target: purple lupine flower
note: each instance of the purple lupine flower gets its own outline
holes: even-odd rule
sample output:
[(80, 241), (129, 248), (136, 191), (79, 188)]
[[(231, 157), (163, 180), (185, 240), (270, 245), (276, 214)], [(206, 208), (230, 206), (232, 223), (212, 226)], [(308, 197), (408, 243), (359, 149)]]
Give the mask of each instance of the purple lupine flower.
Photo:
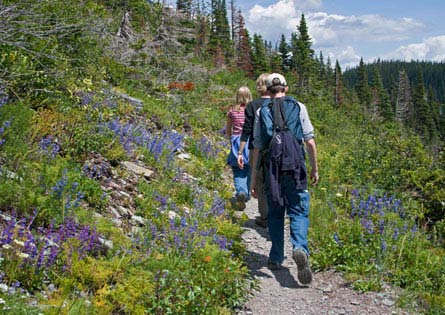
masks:
[(386, 251), (387, 245), (385, 240), (382, 240), (381, 245), (381, 251), (384, 252)]
[(337, 233), (334, 233), (333, 237), (335, 242), (341, 247), (343, 246), (342, 242), (341, 242)]
[(379, 234), (383, 234), (385, 229), (385, 221), (381, 219), (380, 221), (379, 219)]
[(393, 232), (393, 234), (392, 238), (395, 240), (397, 240), (399, 236), (399, 229), (397, 228), (395, 228)]

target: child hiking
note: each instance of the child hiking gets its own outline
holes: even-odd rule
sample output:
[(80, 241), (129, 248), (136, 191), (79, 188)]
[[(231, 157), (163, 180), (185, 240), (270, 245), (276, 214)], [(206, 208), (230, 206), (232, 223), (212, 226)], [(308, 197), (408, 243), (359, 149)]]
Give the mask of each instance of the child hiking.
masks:
[(246, 205), (246, 201), (250, 199), (250, 191), (251, 171), (249, 166), (241, 168), (239, 167), (237, 162), (238, 152), (243, 155), (245, 161), (248, 161), (249, 157), (249, 152), (246, 146), (243, 151), (240, 152), (240, 142), (242, 130), (245, 119), (245, 110), (246, 106), (252, 99), (251, 93), (248, 87), (244, 86), (239, 88), (236, 94), (236, 104), (230, 108), (227, 114), (227, 119), (226, 134), (230, 140), (231, 148), (227, 161), (228, 164), (232, 167), (235, 191), (235, 207), (241, 211), (245, 209)]

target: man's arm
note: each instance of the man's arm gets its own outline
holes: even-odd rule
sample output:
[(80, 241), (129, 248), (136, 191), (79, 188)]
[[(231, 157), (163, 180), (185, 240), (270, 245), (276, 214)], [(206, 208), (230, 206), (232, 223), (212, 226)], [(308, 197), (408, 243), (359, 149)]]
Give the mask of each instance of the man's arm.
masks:
[(255, 188), (256, 186), (256, 176), (259, 153), (259, 149), (258, 148), (254, 148), (253, 151), (252, 161), (251, 180), (251, 196), (255, 198), (258, 198), (258, 193)]
[(243, 141), (247, 142), (247, 141), (252, 135), (253, 126), (255, 117), (254, 107), (252, 102), (249, 102), (246, 107), (244, 112), (245, 118), (242, 131), (241, 137), (241, 141)]
[(316, 144), (314, 138), (311, 138), (305, 142), (307, 149), (308, 154), (309, 156), (309, 160), (311, 168), (310, 176), (311, 182), (314, 186), (318, 183), (319, 179), (318, 171), (317, 158), (317, 153)]

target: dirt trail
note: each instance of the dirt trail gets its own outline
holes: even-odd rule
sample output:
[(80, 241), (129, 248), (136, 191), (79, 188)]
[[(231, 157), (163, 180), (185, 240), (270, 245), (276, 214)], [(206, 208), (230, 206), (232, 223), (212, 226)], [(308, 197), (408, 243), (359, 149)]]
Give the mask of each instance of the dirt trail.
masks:
[(289, 232), (286, 232), (286, 244), (287, 258), (283, 264), (285, 269), (277, 271), (272, 271), (266, 268), (268, 253), (271, 245), (267, 230), (255, 224), (254, 219), (258, 215), (256, 198), (248, 202), (244, 212), (250, 218), (244, 227), (243, 239), (247, 248), (246, 262), (251, 273), (259, 282), (260, 290), (254, 293), (238, 315), (287, 315), (291, 314), (306, 315), (347, 315), (351, 314), (358, 315), (371, 315), (393, 314), (406, 315), (410, 313), (396, 309), (394, 294), (389, 286), (382, 292), (374, 292), (362, 294), (354, 291), (338, 272), (330, 271), (313, 273), (313, 282), (308, 286), (301, 286), (297, 280), (297, 268), (291, 257), (291, 246), (288, 238)]

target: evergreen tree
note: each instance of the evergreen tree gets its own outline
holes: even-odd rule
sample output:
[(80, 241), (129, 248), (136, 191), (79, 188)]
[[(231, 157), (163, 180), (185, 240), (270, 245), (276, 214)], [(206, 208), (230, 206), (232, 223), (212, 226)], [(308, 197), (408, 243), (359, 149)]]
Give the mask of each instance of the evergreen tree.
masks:
[(407, 127), (411, 126), (412, 104), (410, 85), (410, 82), (407, 74), (404, 69), (399, 71), (398, 90), (396, 104), (396, 114), (395, 119)]
[(237, 27), (237, 11), (235, 7), (235, 0), (231, 0), (230, 3), (231, 21), (231, 31), (232, 41), (235, 42), (235, 35), (237, 31), (236, 29)]
[(192, 5), (193, 1), (191, 0), (177, 0), (176, 3), (176, 8), (177, 10), (186, 14), (189, 16), (193, 15), (192, 14)]
[(374, 67), (371, 85), (371, 93), (372, 97), (371, 102), (371, 110), (374, 114), (379, 116), (387, 120), (392, 120), (394, 116), (390, 102), (389, 95), (383, 84), (383, 80), (378, 67)]
[(269, 62), (269, 68), (270, 72), (274, 72), (278, 73), (283, 72), (282, 63), (282, 57), (276, 50), (272, 50), (269, 54), (268, 56)]
[(343, 102), (343, 81), (341, 68), (339, 63), (337, 59), (336, 61), (335, 68), (335, 88), (334, 92), (335, 104), (338, 107), (342, 106)]
[(434, 121), (434, 113), (429, 104), (427, 100), (424, 83), (422, 72), (419, 70), (418, 76), (413, 93), (413, 97), (412, 99), (414, 112), (413, 119), (413, 125), (414, 129), (426, 142), (430, 142), (437, 138), (437, 132), (436, 127)]
[(356, 93), (360, 103), (362, 105), (363, 105), (367, 110), (370, 104), (370, 98), (371, 96), (369, 88), (368, 81), (367, 71), (364, 65), (363, 58), (361, 58), (357, 72), (357, 82), (355, 86)]
[(322, 51), (320, 51), (318, 61), (318, 65), (319, 67), (318, 72), (318, 76), (322, 81), (326, 82), (327, 77), (326, 66), (324, 62), (324, 57)]
[(196, 36), (195, 55), (201, 58), (206, 58), (207, 56), (206, 52), (208, 49), (209, 40), (210, 32), (210, 23), (209, 18), (207, 13), (206, 15), (206, 8), (204, 4), (198, 4), (196, 10), (197, 14), (195, 28), (196, 32)]
[(284, 33), (283, 35), (282, 33), (278, 48), (278, 52), (281, 58), (281, 69), (282, 71), (286, 71), (290, 69), (290, 65), (291, 63), (289, 53), (290, 53), (289, 46), (286, 41)]
[(298, 32), (298, 35), (294, 35), (291, 41), (291, 48), (293, 55), (294, 62), (298, 73), (298, 80), (297, 87), (302, 94), (307, 95), (311, 87), (311, 81), (313, 76), (314, 62), (314, 52), (311, 47), (312, 43), (309, 35), (307, 26), (304, 14), (301, 14), (300, 22), (297, 28)]
[(232, 54), (232, 44), (227, 14), (226, 4), (225, 0), (211, 0), (211, 31), (210, 36), (209, 47), (211, 52), (215, 57), (215, 63), (219, 66), (226, 62), (224, 61), (229, 58)]
[[(325, 67), (326, 71), (326, 77), (325, 82), (327, 86), (331, 88), (334, 86), (335, 78), (335, 69), (333, 69), (330, 57), (328, 56)], [(343, 80), (343, 73), (342, 75), (342, 82)]]
[(255, 76), (259, 76), (261, 73), (268, 72), (269, 69), (268, 64), (265, 45), (261, 35), (255, 34), (254, 33), (253, 39), (252, 56), (251, 58)]
[(238, 10), (235, 17), (234, 22), (235, 23), (233, 40), (234, 39), (236, 55), (236, 61), (237, 67), (245, 72), (249, 76), (253, 76), (253, 69), (251, 57), (251, 50), (250, 41), (247, 29), (246, 30), (245, 25), (244, 18), (240, 10)]
[(430, 85), (428, 89), (428, 103), (432, 113), (438, 138), (443, 139), (445, 135), (444, 133), (445, 129), (445, 120), (443, 119), (445, 115), (445, 110), (444, 105), (441, 105), (436, 99), (433, 87)]

